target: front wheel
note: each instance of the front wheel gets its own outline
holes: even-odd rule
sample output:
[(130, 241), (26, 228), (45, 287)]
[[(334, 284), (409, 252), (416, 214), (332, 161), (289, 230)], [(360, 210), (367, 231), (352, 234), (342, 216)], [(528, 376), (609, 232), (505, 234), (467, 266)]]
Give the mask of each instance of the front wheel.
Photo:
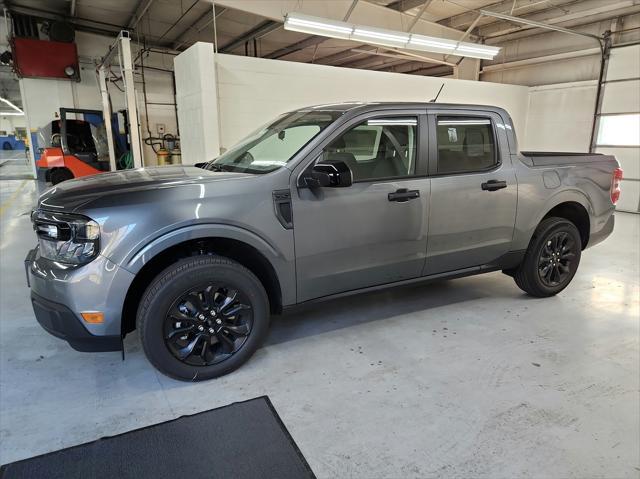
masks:
[(265, 289), (255, 275), (241, 265), (229, 259), (217, 256), (200, 256), (181, 260), (164, 270), (152, 283), (143, 295), (137, 317), (137, 328), (143, 349), (150, 362), (161, 372), (176, 379), (195, 381), (209, 379), (226, 374), (238, 368), (252, 356), (267, 335), (269, 321), (269, 305)]
[(514, 279), (519, 288), (532, 296), (541, 297), (546, 297), (554, 295), (566, 288), (573, 278), (577, 270), (581, 256), (581, 236), (575, 225), (569, 221), (559, 217), (551, 217), (542, 221), (536, 230), (531, 240), (523, 261), (513, 274)]

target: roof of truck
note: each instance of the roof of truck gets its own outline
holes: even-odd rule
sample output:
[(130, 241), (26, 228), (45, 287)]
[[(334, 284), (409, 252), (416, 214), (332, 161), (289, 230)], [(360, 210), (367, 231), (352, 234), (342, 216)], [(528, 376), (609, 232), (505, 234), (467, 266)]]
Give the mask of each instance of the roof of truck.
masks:
[(424, 102), (357, 102), (348, 102), (316, 105), (298, 109), (301, 111), (308, 110), (358, 113), (376, 110), (387, 109), (422, 109), (426, 108), (433, 109), (438, 109), (442, 108), (487, 111), (495, 112), (500, 114), (506, 112), (503, 108), (487, 105), (462, 104), (448, 103)]

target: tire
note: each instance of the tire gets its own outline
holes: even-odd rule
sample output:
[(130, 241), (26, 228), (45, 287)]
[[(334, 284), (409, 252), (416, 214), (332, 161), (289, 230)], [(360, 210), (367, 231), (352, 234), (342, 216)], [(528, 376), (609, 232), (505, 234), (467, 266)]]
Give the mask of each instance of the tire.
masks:
[(198, 256), (180, 260), (167, 268), (158, 275), (143, 294), (137, 314), (137, 328), (142, 347), (149, 361), (163, 374), (179, 380), (196, 381), (211, 379), (228, 373), (238, 368), (249, 359), (262, 343), (267, 334), (269, 325), (269, 302), (264, 287), (255, 275), (245, 267), (227, 258), (218, 256)]
[[(573, 223), (565, 219), (557, 217), (550, 217), (542, 221), (537, 227), (531, 240), (523, 261), (513, 273), (514, 280), (519, 288), (530, 295), (537, 297), (547, 297), (555, 295), (568, 286), (577, 271), (580, 261), (582, 245), (580, 233)], [(555, 244), (557, 238), (559, 242)]]
[(55, 185), (67, 180), (73, 179), (74, 177), (73, 173), (69, 169), (65, 168), (57, 168), (52, 170), (49, 175), (52, 185)]

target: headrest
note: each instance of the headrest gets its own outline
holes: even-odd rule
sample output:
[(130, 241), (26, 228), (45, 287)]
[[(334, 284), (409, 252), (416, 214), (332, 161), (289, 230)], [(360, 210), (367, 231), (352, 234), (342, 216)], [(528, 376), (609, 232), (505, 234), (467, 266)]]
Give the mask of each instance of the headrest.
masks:
[(342, 149), (346, 148), (346, 144), (344, 138), (344, 136), (341, 136), (335, 140), (331, 143), (331, 147), (335, 149)]
[(481, 129), (475, 128), (467, 128), (463, 144), (464, 149), (467, 155), (471, 157), (484, 156), (484, 137)]

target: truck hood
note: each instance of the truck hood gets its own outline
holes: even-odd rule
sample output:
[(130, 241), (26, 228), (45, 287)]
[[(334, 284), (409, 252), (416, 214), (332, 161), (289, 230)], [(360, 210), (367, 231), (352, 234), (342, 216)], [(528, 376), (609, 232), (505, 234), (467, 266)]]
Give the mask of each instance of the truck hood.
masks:
[(173, 188), (191, 184), (233, 178), (253, 176), (245, 173), (225, 172), (214, 172), (191, 166), (166, 166), (162, 167), (151, 167), (100, 174), (63, 182), (45, 191), (38, 200), (38, 207), (54, 210), (71, 212), (92, 201), (108, 195), (121, 195), (125, 193), (164, 188)]

